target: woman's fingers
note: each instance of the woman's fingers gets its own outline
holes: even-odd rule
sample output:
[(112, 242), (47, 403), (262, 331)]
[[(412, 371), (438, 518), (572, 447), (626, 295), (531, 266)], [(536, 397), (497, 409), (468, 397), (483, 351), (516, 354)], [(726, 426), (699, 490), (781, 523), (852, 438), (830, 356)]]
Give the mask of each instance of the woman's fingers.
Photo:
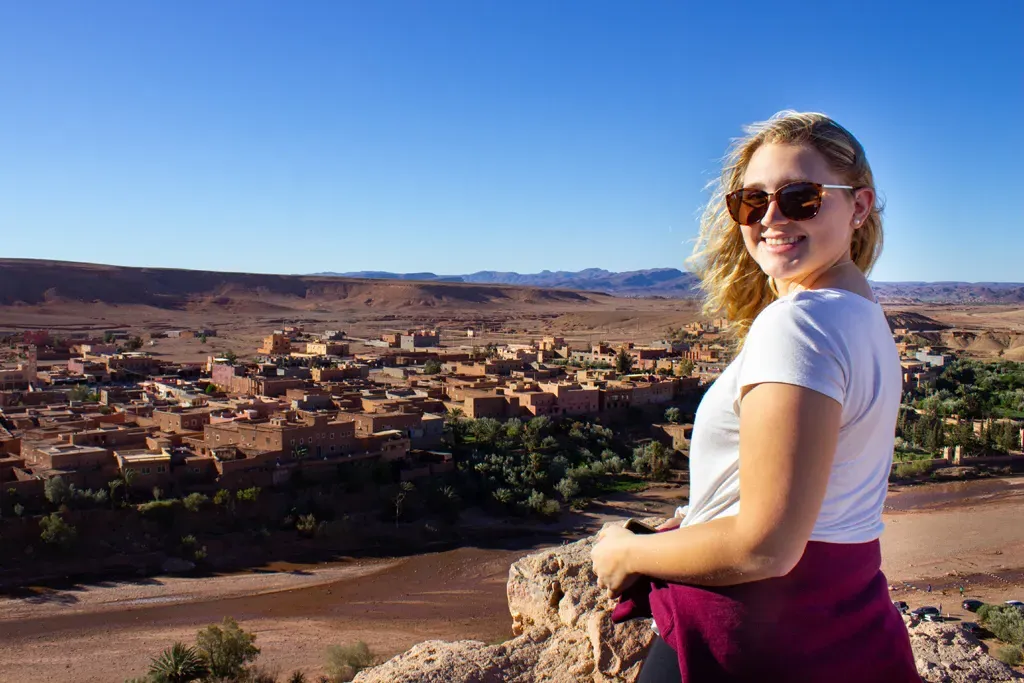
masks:
[(659, 530), (668, 530), (676, 528), (680, 526), (682, 519), (678, 517), (673, 517), (668, 520), (655, 528)]

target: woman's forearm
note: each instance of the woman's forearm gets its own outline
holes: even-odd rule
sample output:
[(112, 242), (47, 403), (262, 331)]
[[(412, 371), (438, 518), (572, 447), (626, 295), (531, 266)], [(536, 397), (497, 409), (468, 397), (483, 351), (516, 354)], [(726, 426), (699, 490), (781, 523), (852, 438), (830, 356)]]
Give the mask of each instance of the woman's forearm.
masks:
[(629, 540), (627, 566), (629, 572), (672, 582), (711, 586), (727, 586), (780, 576), (788, 573), (794, 563), (785, 557), (786, 553), (773, 549), (769, 542), (750, 542), (739, 528), (737, 516), (730, 516), (657, 534), (635, 536)]

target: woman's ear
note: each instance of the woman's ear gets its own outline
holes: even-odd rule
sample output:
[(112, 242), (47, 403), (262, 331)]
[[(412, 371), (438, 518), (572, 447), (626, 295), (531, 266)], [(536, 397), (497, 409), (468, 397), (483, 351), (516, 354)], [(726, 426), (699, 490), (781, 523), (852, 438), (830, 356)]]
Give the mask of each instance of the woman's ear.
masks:
[(869, 187), (864, 187), (855, 191), (854, 196), (854, 210), (852, 220), (852, 225), (855, 230), (859, 228), (865, 222), (873, 207), (874, 207), (876, 195), (874, 189)]

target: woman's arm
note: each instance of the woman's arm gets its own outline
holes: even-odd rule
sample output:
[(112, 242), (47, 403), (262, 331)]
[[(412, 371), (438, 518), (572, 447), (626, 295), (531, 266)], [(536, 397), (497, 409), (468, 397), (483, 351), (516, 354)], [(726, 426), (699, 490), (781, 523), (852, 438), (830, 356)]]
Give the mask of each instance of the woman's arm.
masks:
[(822, 505), (838, 440), (842, 408), (838, 402), (814, 390), (782, 383), (762, 383), (749, 388), (741, 400), (740, 441), (740, 514), (655, 535), (637, 536), (616, 527), (606, 528), (592, 554), (599, 583), (619, 594), (639, 574), (670, 581), (711, 586), (733, 585), (788, 574), (800, 559)]

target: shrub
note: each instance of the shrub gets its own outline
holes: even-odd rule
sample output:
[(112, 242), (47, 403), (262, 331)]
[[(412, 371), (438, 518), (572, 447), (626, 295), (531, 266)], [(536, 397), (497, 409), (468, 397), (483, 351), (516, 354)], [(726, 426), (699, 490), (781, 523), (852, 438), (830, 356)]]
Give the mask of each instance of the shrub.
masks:
[(182, 499), (182, 503), (187, 510), (191, 512), (198, 512), (204, 504), (209, 501), (209, 497), (200, 493), (192, 493)]
[(14, 514), (19, 517), (20, 517), (24, 514), (25, 508), (22, 504), (16, 503), (13, 507)]
[(254, 486), (246, 489), (242, 489), (236, 492), (236, 500), (240, 502), (256, 502), (258, 499), (262, 488)]
[(978, 609), (978, 615), (982, 624), (998, 638), (1005, 642), (1019, 647), (1024, 645), (1024, 613), (1014, 606), (994, 605), (987, 604)]
[(220, 625), (211, 625), (197, 633), (197, 648), (208, 666), (212, 678), (233, 680), (238, 678), (243, 674), (245, 666), (255, 660), (260, 653), (260, 649), (254, 645), (255, 634), (243, 631), (232, 617), (225, 617)]
[(917, 461), (903, 462), (895, 465), (893, 469), (891, 478), (898, 479), (907, 479), (925, 475), (930, 471), (930, 464), (924, 461), (918, 460)]
[(231, 492), (225, 489), (221, 489), (216, 492), (213, 498), (214, 504), (221, 506), (226, 505), (230, 503), (232, 498), (231, 496)]
[(46, 480), (44, 487), (44, 494), (47, 500), (55, 506), (59, 506), (67, 503), (71, 498), (71, 489), (60, 476), (53, 476)]
[(373, 665), (374, 656), (365, 642), (359, 641), (357, 643), (343, 646), (339, 645), (333, 645), (328, 648), (327, 653), (328, 662), (327, 667), (331, 683), (344, 683), (351, 680), (358, 672)]
[(300, 670), (295, 670), (288, 679), (287, 683), (308, 683), (304, 673)]
[(442, 368), (441, 364), (435, 360), (430, 360), (425, 363), (423, 372), (426, 374), (431, 375), (440, 373)]
[(316, 518), (313, 512), (305, 515), (301, 515), (298, 519), (295, 525), (297, 531), (302, 534), (310, 536), (314, 536), (318, 527)]
[(53, 513), (40, 519), (39, 524), (41, 531), (40, 538), (46, 543), (60, 546), (66, 548), (73, 544), (77, 536), (77, 531), (75, 527), (66, 523), (59, 513)]
[(677, 407), (671, 407), (665, 410), (665, 417), (666, 421), (676, 424), (680, 422), (681, 418), (681, 410)]
[(195, 648), (189, 647), (180, 642), (176, 642), (172, 647), (167, 649), (151, 661), (149, 675), (152, 680), (161, 683), (189, 683), (205, 677), (209, 673), (208, 669), (201, 656)]
[(567, 476), (559, 481), (555, 488), (566, 502), (570, 501), (580, 494), (581, 490), (579, 482), (574, 478)]
[(1020, 666), (1024, 661), (1024, 657), (1020, 648), (1015, 646), (1005, 646), (994, 651), (993, 656), (998, 660), (1010, 666)]

